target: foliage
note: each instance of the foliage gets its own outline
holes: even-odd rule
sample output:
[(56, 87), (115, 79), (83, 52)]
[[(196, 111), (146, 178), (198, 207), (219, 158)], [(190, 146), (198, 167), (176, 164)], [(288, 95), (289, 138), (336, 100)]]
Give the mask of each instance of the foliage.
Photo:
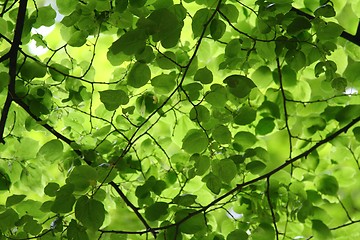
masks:
[(357, 239), (360, 228), (360, 205), (359, 198), (360, 176), (360, 99), (357, 93), (360, 86), (360, 31), (358, 25), (360, 1), (318, 0), (88, 0), (28, 1), (0, 0), (0, 99), (1, 103), (0, 140), (0, 239), (164, 239), (251, 239), (255, 240), (268, 239)]

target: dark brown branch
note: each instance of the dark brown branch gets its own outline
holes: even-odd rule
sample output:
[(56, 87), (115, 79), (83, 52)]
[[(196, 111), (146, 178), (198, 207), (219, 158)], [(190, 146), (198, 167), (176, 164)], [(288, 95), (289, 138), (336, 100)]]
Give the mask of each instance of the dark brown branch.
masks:
[(9, 61), (10, 59), (9, 68), (9, 79), (8, 92), (2, 111), (0, 121), (0, 142), (4, 144), (5, 142), (3, 136), (5, 128), (7, 118), (10, 107), (13, 100), (15, 96), (15, 84), (17, 67), (17, 55), (21, 44), (21, 40), (25, 19), (27, 4), (27, 0), (20, 0), (19, 5), (17, 18), (15, 30), (14, 37), (11, 48), (9, 52)]

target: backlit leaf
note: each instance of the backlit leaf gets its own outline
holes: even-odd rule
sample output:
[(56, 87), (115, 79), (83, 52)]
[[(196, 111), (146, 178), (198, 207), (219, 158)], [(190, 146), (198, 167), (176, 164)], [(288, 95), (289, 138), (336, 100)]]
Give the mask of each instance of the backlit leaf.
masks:
[(191, 154), (196, 153), (200, 153), (206, 149), (208, 145), (208, 139), (205, 133), (201, 130), (191, 129), (193, 130), (188, 131), (182, 142), (182, 149)]
[(75, 207), (75, 215), (78, 220), (86, 227), (96, 230), (101, 227), (104, 221), (105, 217), (105, 211), (104, 207), (102, 203), (94, 199), (89, 198), (85, 196), (81, 196), (77, 201)]
[(112, 111), (117, 109), (120, 105), (126, 105), (129, 101), (128, 95), (127, 95), (125, 91), (121, 90), (107, 90), (103, 91), (100, 91), (100, 98), (101, 102), (105, 105), (105, 107), (108, 111)]
[(150, 80), (151, 76), (151, 71), (147, 64), (137, 62), (134, 65), (131, 69), (128, 76), (128, 82), (127, 80), (128, 85), (129, 85), (135, 88), (139, 88), (143, 86)]

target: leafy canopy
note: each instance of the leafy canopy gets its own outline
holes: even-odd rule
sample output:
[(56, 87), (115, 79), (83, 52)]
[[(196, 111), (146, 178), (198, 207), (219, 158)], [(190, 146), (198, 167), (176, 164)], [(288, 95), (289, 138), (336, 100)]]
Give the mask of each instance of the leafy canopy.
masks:
[(287, 239), (356, 239), (360, 230), (359, 192), (360, 184), (360, 97), (360, 54), (359, 17), (360, 1), (322, 0), (102, 0), (12, 1), (0, 0), (0, 239), (68, 239), (75, 240), (98, 239), (177, 239), (227, 240), (250, 239), (256, 240)]

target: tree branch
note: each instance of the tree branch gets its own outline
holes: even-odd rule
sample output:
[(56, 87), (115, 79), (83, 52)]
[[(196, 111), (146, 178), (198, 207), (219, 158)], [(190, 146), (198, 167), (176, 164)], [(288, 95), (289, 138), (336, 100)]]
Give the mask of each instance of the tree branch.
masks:
[(9, 79), (8, 92), (2, 111), (0, 121), (0, 142), (4, 144), (5, 142), (3, 136), (5, 128), (7, 118), (8, 114), (11, 104), (14, 99), (15, 95), (15, 84), (17, 68), (17, 55), (21, 44), (21, 40), (25, 19), (27, 4), (27, 0), (20, 0), (19, 5), (17, 18), (15, 30), (14, 37), (11, 48), (7, 57), (7, 54), (4, 55), (1, 60), (3, 61), (8, 58), (10, 59), (9, 68)]

